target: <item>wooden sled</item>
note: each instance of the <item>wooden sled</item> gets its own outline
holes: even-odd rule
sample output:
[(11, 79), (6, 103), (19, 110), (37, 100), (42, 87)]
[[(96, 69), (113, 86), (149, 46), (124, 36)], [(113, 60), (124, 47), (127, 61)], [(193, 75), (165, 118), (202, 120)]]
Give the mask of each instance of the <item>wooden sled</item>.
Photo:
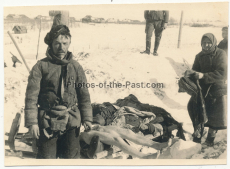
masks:
[(6, 146), (8, 145), (10, 149), (6, 150), (8, 149), (5, 150), (5, 155), (8, 156), (13, 156), (22, 158), (26, 157), (27, 158), (34, 158), (34, 157), (36, 153), (36, 149), (34, 149), (35, 144), (36, 144), (35, 140), (31, 137), (29, 133), (18, 133), (21, 121), (21, 113), (17, 113), (12, 123), (10, 130), (10, 132), (5, 134), (7, 137), (8, 135), (8, 140), (5, 140), (5, 144)]
[(20, 126), (21, 120), (21, 113), (17, 113), (14, 120), (13, 121), (10, 131), (8, 139), (8, 144), (11, 150), (15, 151), (15, 138), (18, 132)]

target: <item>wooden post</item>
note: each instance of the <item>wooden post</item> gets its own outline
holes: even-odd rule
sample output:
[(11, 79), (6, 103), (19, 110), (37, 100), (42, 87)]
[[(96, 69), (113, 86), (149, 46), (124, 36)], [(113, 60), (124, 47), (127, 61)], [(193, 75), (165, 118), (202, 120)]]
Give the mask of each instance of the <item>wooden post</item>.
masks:
[(55, 18), (56, 15), (61, 14), (61, 18), (60, 18), (59, 22), (64, 25), (69, 26), (69, 11), (61, 10), (53, 10), (49, 11), (49, 16), (51, 16)]
[(179, 31), (178, 42), (178, 46), (176, 47), (180, 48), (181, 36), (182, 29), (183, 23), (183, 11), (181, 11), (181, 15), (180, 26)]
[(41, 29), (42, 17), (40, 17), (40, 25), (39, 34), (38, 41), (37, 50), (36, 61), (38, 57), (39, 46), (40, 36)]

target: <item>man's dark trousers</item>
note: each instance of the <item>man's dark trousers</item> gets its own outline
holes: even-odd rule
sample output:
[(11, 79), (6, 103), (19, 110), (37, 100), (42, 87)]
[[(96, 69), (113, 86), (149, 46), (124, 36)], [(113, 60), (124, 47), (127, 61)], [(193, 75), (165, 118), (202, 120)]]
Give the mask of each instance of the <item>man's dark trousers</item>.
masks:
[[(43, 130), (40, 130), (40, 135), (37, 143), (38, 149), (37, 159), (55, 159), (59, 157), (59, 158), (70, 159), (76, 159), (80, 158), (80, 146), (79, 139), (80, 127), (76, 128), (75, 128), (67, 130), (63, 135), (61, 135), (58, 133), (54, 133), (53, 137), (52, 137), (49, 139), (45, 136)], [(50, 133), (50, 131), (47, 132)]]
[(146, 24), (145, 32), (146, 34), (146, 43), (148, 43), (149, 44), (147, 48), (149, 48), (148, 51), (150, 51), (151, 45), (151, 39), (153, 31), (154, 29), (155, 36), (155, 40), (154, 51), (157, 51), (159, 46), (163, 30), (162, 26), (162, 22), (164, 21), (161, 20), (159, 21), (147, 21)]

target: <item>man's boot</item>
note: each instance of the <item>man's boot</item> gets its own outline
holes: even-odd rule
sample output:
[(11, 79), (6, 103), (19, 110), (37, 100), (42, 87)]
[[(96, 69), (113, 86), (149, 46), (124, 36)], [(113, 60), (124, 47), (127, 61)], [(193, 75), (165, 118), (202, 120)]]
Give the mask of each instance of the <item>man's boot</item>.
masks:
[(157, 51), (160, 43), (160, 40), (157, 38), (155, 38), (155, 42), (153, 54), (154, 56), (158, 56), (158, 55)]
[(99, 136), (93, 136), (90, 142), (90, 147), (87, 153), (87, 154), (90, 159), (94, 159), (95, 158), (95, 154), (104, 150), (104, 146), (102, 142), (100, 142)]
[(151, 42), (150, 41), (146, 41), (146, 50), (142, 52), (139, 53), (144, 54), (148, 54), (149, 55), (150, 54)]
[(154, 51), (153, 54), (154, 56), (158, 56), (158, 55), (157, 51)]

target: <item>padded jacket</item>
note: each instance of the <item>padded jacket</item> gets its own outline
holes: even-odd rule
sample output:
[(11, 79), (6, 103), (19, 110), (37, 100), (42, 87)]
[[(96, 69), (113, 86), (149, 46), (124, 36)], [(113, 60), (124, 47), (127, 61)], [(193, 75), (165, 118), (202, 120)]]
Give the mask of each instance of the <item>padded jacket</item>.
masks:
[[(28, 83), (26, 91), (25, 106), (25, 127), (28, 127), (34, 124), (38, 124), (39, 110), (46, 110), (51, 108), (56, 105), (64, 105), (68, 107), (75, 106), (74, 111), (72, 109), (71, 111), (68, 124), (69, 127), (79, 127), (81, 122), (88, 121), (92, 121), (92, 110), (89, 92), (86, 87), (79, 87), (82, 83), (87, 83), (86, 77), (83, 69), (81, 65), (76, 61), (72, 59), (73, 57), (71, 52), (67, 52), (67, 58), (65, 62), (50, 54), (49, 50), (47, 50), (46, 55), (47, 57), (43, 59), (38, 61), (33, 67), (28, 78)], [(62, 84), (60, 79), (63, 79), (64, 87), (60, 85)], [(61, 96), (61, 87), (64, 89)]]

